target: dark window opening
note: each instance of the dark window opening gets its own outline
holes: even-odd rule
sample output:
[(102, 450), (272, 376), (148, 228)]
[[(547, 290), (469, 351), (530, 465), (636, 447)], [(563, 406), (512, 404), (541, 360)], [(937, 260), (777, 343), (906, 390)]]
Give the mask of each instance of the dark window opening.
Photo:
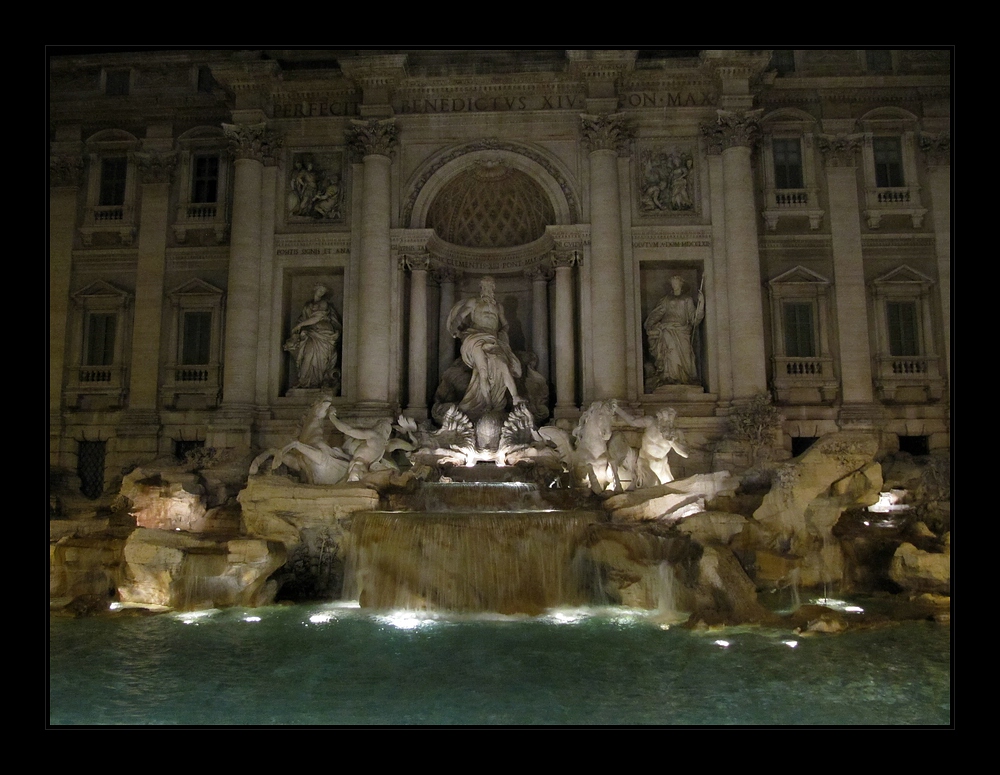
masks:
[(770, 68), (776, 70), (781, 75), (791, 73), (795, 71), (794, 50), (773, 50)]
[(81, 482), (81, 492), (90, 499), (97, 499), (104, 492), (104, 479), (106, 448), (106, 441), (79, 441), (78, 449), (77, 474)]
[(891, 73), (893, 69), (892, 64), (891, 50), (866, 50), (866, 65), (868, 72), (875, 73)]
[(174, 448), (174, 457), (179, 460), (185, 461), (189, 453), (195, 450), (203, 449), (205, 444), (204, 440), (174, 440), (173, 444)]
[(212, 75), (210, 67), (206, 66), (201, 66), (198, 68), (197, 89), (198, 91), (204, 93), (211, 93), (215, 85), (215, 81)]
[(126, 96), (129, 94), (130, 80), (130, 70), (115, 70), (106, 72), (106, 96)]
[(184, 312), (183, 333), (183, 340), (181, 365), (205, 365), (210, 363), (210, 356), (212, 313), (208, 311)]
[(125, 200), (127, 168), (128, 162), (127, 157), (115, 157), (101, 160), (101, 172), (99, 202), (99, 206), (119, 206), (124, 204)]
[(905, 452), (914, 455), (927, 455), (930, 453), (929, 446), (929, 437), (925, 435), (921, 436), (899, 436), (899, 448), (901, 452)]
[(799, 139), (776, 139), (771, 142), (774, 159), (775, 185), (777, 189), (800, 189), (804, 187), (803, 180), (801, 145)]
[(818, 440), (818, 437), (792, 437), (792, 456), (797, 457), (803, 453)]
[(876, 186), (882, 188), (902, 187), (905, 185), (903, 176), (901, 143), (899, 137), (878, 137), (873, 139), (873, 151), (875, 164)]
[(807, 302), (785, 302), (784, 307), (784, 323), (785, 357), (816, 357), (812, 304)]
[(889, 355), (894, 356), (915, 356), (920, 355), (917, 308), (916, 302), (904, 301), (902, 302), (887, 302), (886, 306), (889, 341)]
[(114, 360), (116, 325), (116, 313), (91, 313), (88, 317), (87, 330), (86, 349), (83, 366), (109, 366), (114, 364)]
[(219, 156), (202, 156), (195, 158), (192, 193), (192, 202), (197, 204), (206, 203), (213, 203), (217, 202), (219, 171)]

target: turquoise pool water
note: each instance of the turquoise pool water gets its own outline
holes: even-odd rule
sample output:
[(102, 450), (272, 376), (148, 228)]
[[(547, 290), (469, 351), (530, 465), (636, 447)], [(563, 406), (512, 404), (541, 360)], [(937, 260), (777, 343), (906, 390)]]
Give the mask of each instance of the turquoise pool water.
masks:
[(738, 627), (706, 634), (661, 627), (642, 612), (619, 609), (557, 612), (540, 618), (422, 618), (409, 613), (373, 613), (337, 603), (152, 616), (50, 621), (50, 724), (331, 725), (945, 725), (950, 723), (950, 628), (920, 621), (834, 636), (799, 637), (785, 631)]

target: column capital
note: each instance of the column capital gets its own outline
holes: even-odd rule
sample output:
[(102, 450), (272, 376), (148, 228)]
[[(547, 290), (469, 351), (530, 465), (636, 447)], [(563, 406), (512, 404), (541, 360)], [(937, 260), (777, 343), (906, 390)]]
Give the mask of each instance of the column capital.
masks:
[(170, 182), (179, 158), (175, 152), (162, 153), (158, 152), (136, 152), (131, 155), (137, 167), (140, 182), (144, 184), (161, 184)]
[(718, 142), (723, 150), (735, 147), (744, 147), (753, 148), (760, 136), (760, 130), (759, 121), (763, 111), (758, 110), (739, 111), (717, 110), (717, 121), (702, 130), (705, 135), (711, 138), (710, 142)]
[(554, 273), (552, 269), (543, 265), (539, 265), (524, 270), (524, 276), (531, 280), (533, 282), (546, 282), (554, 276)]
[(454, 283), (461, 277), (462, 272), (452, 267), (444, 266), (439, 266), (434, 269), (433, 274), (434, 279), (440, 284), (450, 283)]
[(276, 132), (269, 130), (266, 124), (224, 124), (223, 129), (228, 139), (231, 153), (235, 159), (249, 159), (259, 161), (263, 163), (274, 163), (282, 144), (282, 139)]
[(359, 159), (369, 155), (379, 155), (391, 158), (396, 148), (398, 128), (394, 119), (371, 119), (367, 120), (352, 120), (347, 132), (347, 141), (354, 153)]
[(950, 166), (950, 132), (944, 132), (939, 134), (921, 133), (919, 140), (920, 148), (925, 154), (927, 165), (931, 167), (938, 166)]
[(824, 156), (826, 165), (830, 167), (855, 167), (856, 154), (861, 149), (863, 142), (863, 134), (850, 134), (848, 135), (821, 135), (818, 139), (818, 147)]
[(401, 270), (420, 271), (428, 271), (431, 264), (429, 254), (407, 254), (400, 256), (399, 267)]
[(581, 131), (584, 143), (591, 152), (602, 150), (611, 150), (621, 154), (627, 150), (628, 142), (633, 136), (633, 129), (628, 123), (625, 115), (620, 113), (596, 115), (581, 114)]
[(553, 251), (552, 256), (552, 264), (554, 268), (569, 268), (582, 264), (582, 255), (576, 249), (571, 251)]
[(79, 186), (82, 180), (83, 160), (81, 156), (76, 154), (51, 154), (50, 159), (50, 186), (55, 187), (72, 187)]

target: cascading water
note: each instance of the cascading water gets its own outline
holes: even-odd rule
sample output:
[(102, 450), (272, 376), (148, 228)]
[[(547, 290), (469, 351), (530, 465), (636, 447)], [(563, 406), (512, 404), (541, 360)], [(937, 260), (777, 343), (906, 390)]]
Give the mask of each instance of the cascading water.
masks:
[(600, 601), (601, 592), (585, 550), (591, 526), (603, 519), (601, 512), (548, 508), (536, 485), (509, 483), (441, 483), (424, 486), (410, 501), (414, 510), (387, 512), (361, 512), (354, 515), (346, 539), (344, 598), (359, 600), (362, 606), (377, 608), (441, 609), (453, 611), (487, 611), (535, 614), (553, 606), (586, 604)]

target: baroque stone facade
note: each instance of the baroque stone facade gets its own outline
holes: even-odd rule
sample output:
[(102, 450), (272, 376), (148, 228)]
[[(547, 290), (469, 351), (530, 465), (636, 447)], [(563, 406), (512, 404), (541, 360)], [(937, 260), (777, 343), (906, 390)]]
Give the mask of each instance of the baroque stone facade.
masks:
[(328, 394), (340, 417), (361, 428), (401, 412), (424, 421), (459, 350), (446, 324), (451, 310), (493, 276), (512, 352), (547, 382), (551, 416), (572, 422), (594, 401), (617, 399), (639, 418), (673, 407), (690, 443), (689, 474), (706, 470), (731, 408), (766, 389), (783, 410), (785, 446), (834, 430), (876, 425), (890, 438), (937, 448), (949, 446), (950, 302), (950, 57), (948, 51), (691, 50), (407, 51), (323, 50), (72, 53), (53, 50), (50, 62), (50, 463), (78, 474), (87, 493), (98, 493), (136, 465), (200, 446), (258, 451), (284, 442), (307, 406)]

